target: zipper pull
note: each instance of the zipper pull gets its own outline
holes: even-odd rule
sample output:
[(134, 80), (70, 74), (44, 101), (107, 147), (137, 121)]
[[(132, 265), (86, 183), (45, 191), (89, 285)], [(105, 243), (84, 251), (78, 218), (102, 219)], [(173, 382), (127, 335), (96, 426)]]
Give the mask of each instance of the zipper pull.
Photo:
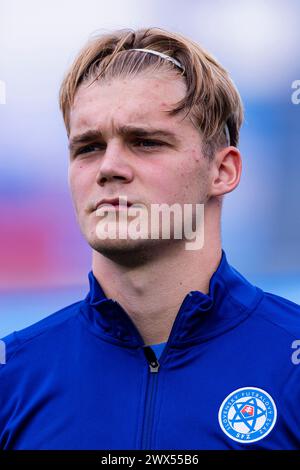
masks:
[(159, 369), (160, 365), (154, 352), (150, 346), (145, 346), (143, 347), (145, 355), (149, 365), (150, 371), (152, 373), (157, 373)]

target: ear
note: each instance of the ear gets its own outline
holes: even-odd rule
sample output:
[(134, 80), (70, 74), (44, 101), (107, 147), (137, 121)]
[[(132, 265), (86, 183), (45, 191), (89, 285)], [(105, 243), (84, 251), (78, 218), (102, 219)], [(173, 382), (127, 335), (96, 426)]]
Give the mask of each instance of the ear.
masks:
[(210, 196), (220, 196), (230, 192), (234, 190), (238, 185), (240, 180), (242, 168), (242, 164), (241, 155), (239, 151), (235, 146), (229, 146), (218, 151), (217, 151), (211, 165), (212, 165), (211, 173), (212, 177), (211, 182), (211, 187)]

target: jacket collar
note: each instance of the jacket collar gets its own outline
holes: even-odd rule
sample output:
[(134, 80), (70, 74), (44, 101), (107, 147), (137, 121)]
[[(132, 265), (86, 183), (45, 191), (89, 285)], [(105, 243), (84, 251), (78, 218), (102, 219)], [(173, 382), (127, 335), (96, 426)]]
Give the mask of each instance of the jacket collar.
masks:
[[(222, 256), (218, 267), (210, 279), (209, 293), (205, 294), (199, 291), (191, 291), (184, 298), (173, 325), (168, 342), (179, 349), (184, 344), (197, 343), (218, 335), (242, 322), (249, 316), (263, 296), (263, 291), (250, 283), (228, 263), (224, 250), (222, 250)], [(120, 342), (129, 346), (143, 346), (144, 342), (138, 330), (129, 316), (118, 302), (106, 297), (101, 286), (91, 270), (88, 275), (90, 288), (89, 292), (83, 302), (83, 313), (95, 333), (101, 336), (105, 336), (113, 342)]]

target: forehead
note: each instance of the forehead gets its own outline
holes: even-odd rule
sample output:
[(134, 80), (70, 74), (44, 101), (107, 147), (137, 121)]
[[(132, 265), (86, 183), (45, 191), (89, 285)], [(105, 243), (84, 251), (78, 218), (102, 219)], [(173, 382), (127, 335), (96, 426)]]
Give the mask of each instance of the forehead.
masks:
[(70, 114), (70, 136), (93, 128), (98, 127), (108, 132), (115, 128), (127, 125), (135, 125), (162, 126), (166, 129), (178, 129), (178, 125), (191, 127), (190, 121), (184, 122), (181, 113), (172, 117), (166, 112), (171, 109), (184, 97), (186, 90), (186, 85), (180, 77), (171, 75), (167, 77), (152, 77), (118, 78), (108, 81), (99, 80), (92, 84), (84, 83), (78, 88)]

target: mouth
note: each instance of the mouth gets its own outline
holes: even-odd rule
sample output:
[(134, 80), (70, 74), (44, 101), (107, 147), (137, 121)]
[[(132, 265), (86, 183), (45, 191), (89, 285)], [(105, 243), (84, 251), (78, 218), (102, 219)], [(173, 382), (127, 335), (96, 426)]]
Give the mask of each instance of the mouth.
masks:
[(111, 208), (115, 210), (119, 210), (126, 209), (134, 204), (127, 200), (127, 197), (121, 196), (117, 198), (105, 199), (103, 199), (97, 202), (95, 206), (95, 210), (105, 207), (105, 209), (107, 209)]

